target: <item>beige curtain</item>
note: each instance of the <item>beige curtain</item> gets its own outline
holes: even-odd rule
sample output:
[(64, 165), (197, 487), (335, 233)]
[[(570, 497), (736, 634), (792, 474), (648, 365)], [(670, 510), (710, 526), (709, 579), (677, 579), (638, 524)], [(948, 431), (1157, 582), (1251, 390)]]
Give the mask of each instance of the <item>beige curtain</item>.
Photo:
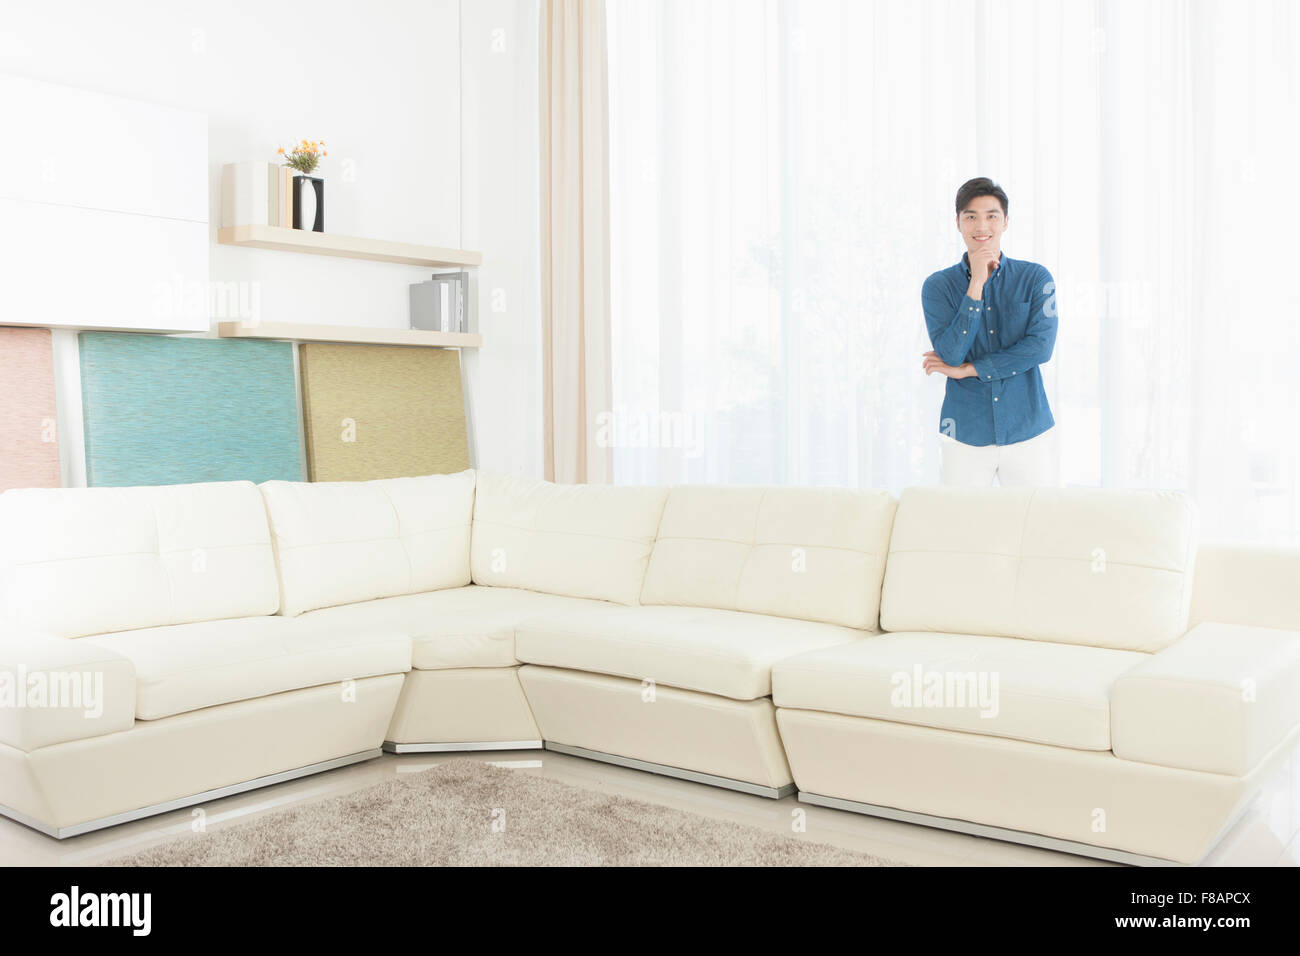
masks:
[(608, 114), (605, 0), (542, 0), (540, 35), (542, 273), (543, 423), (545, 479), (563, 483), (610, 483), (613, 479), (612, 449), (596, 442), (601, 415), (611, 413), (608, 145)]

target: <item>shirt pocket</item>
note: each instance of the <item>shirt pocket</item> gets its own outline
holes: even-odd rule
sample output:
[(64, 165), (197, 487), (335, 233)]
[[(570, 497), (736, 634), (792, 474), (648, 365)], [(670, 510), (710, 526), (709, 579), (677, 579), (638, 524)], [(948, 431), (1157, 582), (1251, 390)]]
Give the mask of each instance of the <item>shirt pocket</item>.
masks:
[(1001, 320), (1001, 326), (998, 331), (998, 348), (1007, 347), (1024, 337), (1027, 331), (1032, 305), (1032, 299), (1021, 302), (1014, 301), (1005, 306)]

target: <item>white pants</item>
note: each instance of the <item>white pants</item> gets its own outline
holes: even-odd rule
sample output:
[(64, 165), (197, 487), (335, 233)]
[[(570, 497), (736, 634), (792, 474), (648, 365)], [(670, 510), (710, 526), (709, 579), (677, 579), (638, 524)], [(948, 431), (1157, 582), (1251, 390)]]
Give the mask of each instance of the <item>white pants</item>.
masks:
[(1059, 482), (1059, 456), (1056, 438), (1057, 428), (1053, 426), (1039, 435), (1025, 441), (1004, 445), (973, 446), (962, 443), (945, 434), (940, 435), (943, 484), (948, 485), (990, 486), (996, 475), (999, 485), (1057, 486)]

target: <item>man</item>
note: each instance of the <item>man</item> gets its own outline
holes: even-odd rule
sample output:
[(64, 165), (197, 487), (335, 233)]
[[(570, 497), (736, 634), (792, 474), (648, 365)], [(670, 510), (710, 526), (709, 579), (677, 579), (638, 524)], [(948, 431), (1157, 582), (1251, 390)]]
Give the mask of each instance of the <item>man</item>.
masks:
[(1057, 331), (1055, 284), (1049, 271), (1039, 264), (1007, 257), (1000, 250), (1000, 240), (1009, 223), (1007, 194), (989, 178), (979, 177), (962, 184), (956, 196), (956, 223), (967, 250), (958, 264), (931, 274), (922, 287), (922, 305), (933, 351), (924, 353), (923, 369), (927, 375), (938, 372), (947, 378), (940, 423), (943, 483), (988, 486), (996, 477), (1000, 485), (1057, 485), (1059, 465), (1054, 421), (1045, 393), (1039, 367), (1051, 358)]

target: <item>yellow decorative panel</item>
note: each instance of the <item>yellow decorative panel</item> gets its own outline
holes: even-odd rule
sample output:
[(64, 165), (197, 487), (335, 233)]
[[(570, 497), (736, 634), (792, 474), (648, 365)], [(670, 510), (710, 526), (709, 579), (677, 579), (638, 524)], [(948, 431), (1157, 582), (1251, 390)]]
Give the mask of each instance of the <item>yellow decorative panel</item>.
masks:
[(470, 468), (464, 402), (458, 351), (450, 349), (391, 346), (303, 343), (299, 347), (303, 408), (309, 480), (314, 481), (349, 481), (458, 472)]

